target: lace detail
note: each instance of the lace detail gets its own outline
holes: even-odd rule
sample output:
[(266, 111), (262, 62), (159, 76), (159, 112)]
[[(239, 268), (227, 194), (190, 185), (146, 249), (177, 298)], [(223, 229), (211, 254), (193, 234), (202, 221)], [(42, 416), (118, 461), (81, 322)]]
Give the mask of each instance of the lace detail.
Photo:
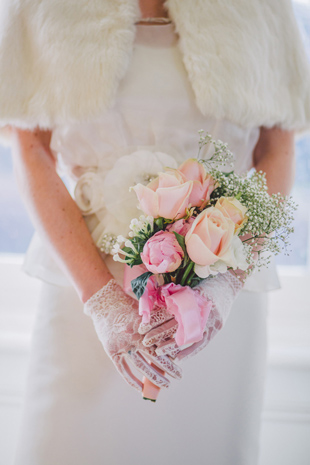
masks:
[(234, 277), (229, 271), (223, 274), (218, 274), (215, 278), (204, 280), (197, 286), (194, 289), (213, 303), (207, 325), (209, 327), (210, 318), (212, 318), (216, 321), (221, 321), (221, 327), (225, 324), (232, 305), (236, 297), (244, 285), (239, 279)]
[(176, 332), (177, 330), (178, 324), (174, 318), (169, 320), (169, 321), (154, 329), (147, 334), (146, 335), (143, 340), (143, 343), (145, 347), (149, 347), (155, 344), (158, 345), (162, 342), (164, 341), (171, 340)]
[(207, 299), (212, 302), (212, 305), (202, 340), (185, 349), (179, 348), (172, 339), (177, 329), (178, 324), (174, 318), (156, 327), (148, 332), (143, 339), (143, 344), (147, 347), (156, 346), (156, 355), (161, 356), (165, 355), (172, 358), (176, 361), (185, 359), (196, 354), (206, 346), (221, 329), (224, 325), (228, 317), (230, 310), (235, 299), (242, 288), (243, 284), (239, 279), (234, 277), (230, 272), (226, 272), (211, 279), (207, 279), (203, 281), (197, 286), (194, 289)]
[(184, 360), (195, 355), (203, 349), (223, 327), (227, 319), (233, 303), (242, 288), (244, 284), (239, 279), (234, 277), (229, 271), (223, 274), (218, 274), (215, 278), (203, 280), (199, 285), (194, 288), (196, 290), (207, 299), (212, 301), (212, 305), (205, 329), (204, 335), (202, 340), (185, 349), (177, 354), (175, 358), (176, 361)]
[(180, 352), (180, 348), (175, 342), (165, 341), (160, 343), (159, 343), (157, 348), (156, 350), (156, 354), (160, 356), (161, 355), (168, 355), (173, 358), (175, 358), (178, 353)]
[(141, 323), (139, 327), (139, 333), (141, 334), (145, 334), (153, 328), (154, 328), (174, 318), (173, 317), (166, 309), (167, 308), (158, 308), (156, 309), (154, 308), (151, 313), (150, 323)]
[[(115, 279), (111, 279), (108, 283), (88, 300), (85, 304), (83, 312), (92, 318), (96, 332), (106, 352), (113, 362), (119, 372), (128, 384), (141, 391), (143, 386), (140, 380), (133, 375), (127, 362), (129, 361), (145, 376), (158, 386), (163, 387), (168, 387), (171, 382), (154, 367), (149, 364), (147, 360), (151, 358), (154, 363), (175, 378), (179, 378), (183, 375), (181, 369), (169, 359), (166, 355), (158, 357), (154, 347), (145, 347), (142, 343), (143, 337), (138, 331), (141, 322), (141, 318), (138, 312), (138, 302), (124, 292)], [(152, 325), (156, 325), (159, 320), (155, 318)], [(151, 329), (155, 326), (151, 325)]]

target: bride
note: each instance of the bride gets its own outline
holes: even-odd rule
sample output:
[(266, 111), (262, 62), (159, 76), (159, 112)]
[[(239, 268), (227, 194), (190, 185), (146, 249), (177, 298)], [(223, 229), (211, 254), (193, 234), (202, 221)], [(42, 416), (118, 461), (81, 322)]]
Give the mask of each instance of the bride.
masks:
[[(58, 6), (34, 0), (15, 13), (19, 20), (24, 12), (29, 29), (22, 30), (28, 39), (21, 44), (38, 85), (28, 103), (29, 115), (20, 102), (20, 114), (12, 118), (10, 110), (1, 120), (8, 124), (16, 175), (21, 193), (37, 231), (26, 258), (25, 271), (43, 280), (34, 333), (22, 424), (16, 456), (15, 465), (75, 465), (165, 463), (255, 464), (258, 460), (260, 423), (266, 360), (266, 337), (267, 291), (278, 286), (274, 269), (265, 270), (262, 277), (253, 276), (240, 293), (235, 284), (219, 283), (219, 292), (230, 294), (230, 315), (224, 327), (223, 310), (213, 294), (213, 317), (208, 321), (203, 344), (177, 353), (156, 351), (162, 343), (174, 345), (172, 335), (176, 322), (162, 312), (153, 320), (151, 332), (145, 335), (138, 333), (140, 322), (136, 301), (123, 290), (123, 266), (111, 259), (109, 239), (122, 232), (127, 212), (122, 202), (116, 202), (121, 186), (129, 182), (132, 169), (153, 175), (169, 163), (178, 163), (197, 154), (197, 132), (201, 127), (227, 143), (235, 155), (235, 169), (240, 173), (253, 167), (266, 172), (269, 192), (289, 193), (294, 178), (294, 131), (309, 125), (310, 113), (304, 94), (309, 92), (307, 75), (300, 87), (300, 71), (308, 71), (290, 6), (273, 11), (275, 22), (284, 36), (290, 29), (293, 45), (285, 50), (287, 42), (267, 31), (270, 42), (258, 57), (252, 47), (263, 43), (262, 34), (247, 41), (246, 34), (267, 11), (253, 0), (248, 3), (250, 11), (246, 13), (240, 1), (223, 6), (195, 1), (131, 0), (81, 2), (81, 6), (69, 0)], [(134, 390), (142, 391), (141, 373), (162, 389), (157, 404), (145, 402)], [(36, 47), (47, 43), (46, 36), (55, 38), (46, 54), (59, 53), (60, 74), (51, 66)], [(50, 73), (48, 84), (55, 94), (63, 92), (56, 109), (50, 95), (40, 100), (44, 77)], [(89, 63), (103, 53), (103, 75), (95, 67), (89, 75), (81, 57)], [(229, 57), (232, 52), (238, 65), (242, 51), (244, 56), (254, 56), (244, 69), (234, 69)], [(255, 68), (255, 60), (265, 56), (269, 48), (273, 48), (273, 70), (265, 57)], [(95, 72), (101, 77), (100, 87), (92, 87), (94, 82), (83, 81), (83, 76), (92, 79)], [(294, 55), (296, 73), (283, 58), (285, 53)], [(220, 62), (222, 73), (214, 77), (207, 66), (209, 58), (212, 71)], [(148, 348), (142, 343), (155, 332), (154, 346)], [(269, 73), (267, 86), (260, 87), (265, 71)], [(111, 92), (111, 102), (100, 97), (102, 92)], [(51, 17), (55, 22), (53, 35), (48, 36)], [(285, 72), (287, 87), (278, 89)], [(73, 36), (77, 48), (68, 50)], [(66, 22), (71, 31), (67, 36), (63, 26)], [(7, 90), (15, 85), (6, 79)], [(0, 74), (6, 75), (0, 60)]]

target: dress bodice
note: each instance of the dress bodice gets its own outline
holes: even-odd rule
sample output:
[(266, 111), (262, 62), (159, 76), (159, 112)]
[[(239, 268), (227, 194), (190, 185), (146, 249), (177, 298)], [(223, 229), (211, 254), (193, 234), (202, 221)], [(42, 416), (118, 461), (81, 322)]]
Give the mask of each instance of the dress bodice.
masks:
[[(235, 170), (240, 173), (250, 169), (252, 165), (252, 154), (259, 135), (259, 128), (243, 128), (227, 120), (217, 120), (203, 116), (196, 104), (195, 97), (184, 66), (178, 44), (178, 36), (172, 23), (167, 25), (138, 25), (131, 60), (125, 77), (120, 84), (114, 106), (90, 121), (79, 123), (57, 126), (53, 130), (50, 146), (59, 163), (59, 168), (69, 181), (69, 189), (83, 213), (94, 240), (99, 247), (104, 237), (127, 233), (130, 220), (142, 213), (137, 210), (134, 192), (128, 192), (131, 185), (148, 179), (167, 166), (176, 167), (187, 158), (196, 157), (198, 152), (198, 130), (203, 129), (211, 134), (213, 138), (223, 140), (235, 155)], [(206, 147), (201, 157), (208, 158), (211, 148)], [(31, 267), (33, 253), (29, 253), (27, 260)]]
[(138, 25), (132, 57), (125, 77), (120, 84), (115, 105), (91, 121), (55, 127), (52, 136), (51, 147), (62, 159), (72, 175), (79, 175), (81, 171), (95, 166), (108, 171), (119, 156), (130, 153), (131, 149), (138, 146), (150, 146), (160, 148), (170, 153), (180, 162), (189, 157), (196, 157), (198, 148), (198, 129), (206, 129), (214, 138), (224, 140), (236, 155), (235, 169), (239, 172), (249, 169), (252, 163), (252, 152), (258, 138), (259, 132), (258, 128), (245, 129), (228, 121), (209, 118), (202, 115), (195, 102), (195, 97), (184, 66), (182, 56), (178, 46), (178, 36), (172, 23), (164, 25)]

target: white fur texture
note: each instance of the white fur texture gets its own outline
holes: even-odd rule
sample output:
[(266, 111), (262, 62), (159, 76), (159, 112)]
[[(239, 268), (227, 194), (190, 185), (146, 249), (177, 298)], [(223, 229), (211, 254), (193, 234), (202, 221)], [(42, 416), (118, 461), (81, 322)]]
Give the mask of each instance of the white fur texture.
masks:
[(0, 124), (12, 123), (22, 127), (33, 127), (37, 125), (47, 128), (57, 123), (84, 120), (91, 117), (112, 103), (115, 97), (118, 83), (125, 73), (129, 62), (135, 35), (134, 23), (140, 16), (137, 0), (1, 0), (0, 5)]
[[(98, 115), (103, 109), (113, 105), (120, 80), (124, 77), (130, 60), (135, 33), (134, 23), (139, 17), (138, 0), (1, 0), (0, 5), (0, 125), (11, 124), (30, 129), (37, 125), (50, 129), (56, 124), (86, 120)], [(198, 106), (203, 114), (230, 120), (245, 127), (277, 125), (285, 129), (303, 129), (310, 126), (310, 70), (294, 16), (290, 0), (167, 0), (166, 4), (180, 37), (179, 43)]]

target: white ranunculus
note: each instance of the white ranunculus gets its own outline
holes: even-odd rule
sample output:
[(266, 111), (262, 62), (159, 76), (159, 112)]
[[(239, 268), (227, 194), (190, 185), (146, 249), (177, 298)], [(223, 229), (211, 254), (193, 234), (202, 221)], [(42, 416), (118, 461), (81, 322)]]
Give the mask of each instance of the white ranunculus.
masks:
[(103, 200), (102, 177), (97, 173), (93, 171), (88, 171), (79, 178), (74, 191), (74, 197), (79, 208), (84, 215), (89, 215), (94, 213), (102, 208)]
[(247, 256), (242, 242), (238, 236), (233, 236), (230, 248), (225, 255), (220, 258), (224, 261), (227, 266), (236, 269), (246, 270), (249, 265), (246, 260)]

